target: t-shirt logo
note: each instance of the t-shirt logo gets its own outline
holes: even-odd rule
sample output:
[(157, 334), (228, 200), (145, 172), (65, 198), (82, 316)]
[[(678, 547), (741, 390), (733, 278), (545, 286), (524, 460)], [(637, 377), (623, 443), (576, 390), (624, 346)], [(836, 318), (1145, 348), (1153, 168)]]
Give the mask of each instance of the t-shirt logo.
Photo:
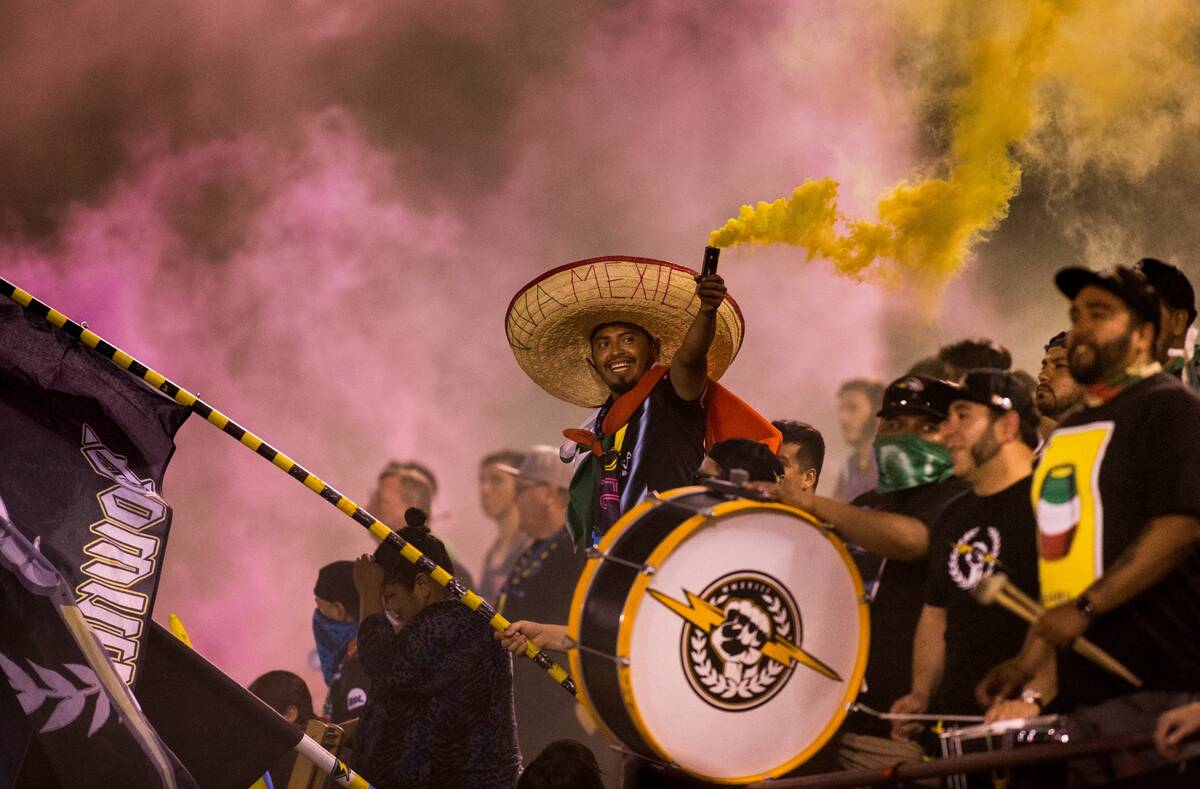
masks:
[(983, 579), (993, 574), (1000, 555), (1001, 539), (999, 531), (993, 527), (982, 528), (976, 527), (962, 535), (953, 547), (948, 560), (949, 576), (962, 591), (970, 591)]
[(347, 694), (346, 699), (346, 710), (354, 710), (365, 705), (367, 698), (366, 692), (361, 688), (352, 688)]
[(1038, 545), (1039, 555), (1049, 561), (1062, 560), (1069, 552), (1080, 522), (1081, 508), (1074, 464), (1061, 464), (1049, 469), (1044, 480), (1036, 508), (1038, 524)]
[(1103, 507), (1099, 487), (1100, 472), (1115, 426), (1111, 420), (1055, 430), (1049, 438), (1034, 477), (1031, 494), (1038, 525), (1039, 578), (1042, 600), (1045, 606), (1058, 605), (1077, 597), (1103, 574)]

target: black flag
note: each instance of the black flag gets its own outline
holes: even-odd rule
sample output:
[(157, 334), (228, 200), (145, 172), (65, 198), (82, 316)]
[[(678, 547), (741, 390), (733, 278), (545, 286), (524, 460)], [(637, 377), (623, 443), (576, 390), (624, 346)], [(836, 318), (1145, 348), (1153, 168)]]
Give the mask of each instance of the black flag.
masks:
[[(190, 412), (149, 387), (86, 346), (11, 302), (0, 299), (0, 495), (11, 518), (65, 582), (67, 593), (109, 657), (114, 671), (128, 686), (135, 684), (172, 514), (160, 494), (164, 471), (174, 449), (173, 437)], [(20, 761), (30, 737), (30, 726), (6, 684), (0, 688), (0, 780)], [(8, 624), (17, 620), (3, 619), (6, 635), (19, 636)], [(41, 752), (35, 740), (27, 763)]]
[(5, 300), (0, 305), (0, 483), (0, 494), (13, 521), (28, 538), (39, 540), (40, 551), (63, 576), (79, 608), (127, 685), (134, 686), (166, 546), (172, 512), (161, 496), (163, 474), (174, 449), (174, 435), (190, 412), (69, 336)]
[[(8, 682), (0, 696), (5, 742), (26, 741), (30, 732), (38, 734), (35, 745), (26, 752), (21, 773), (22, 785), (78, 787), (98, 786), (195, 787), (194, 781), (159, 739), (74, 602), (73, 596), (55, 569), (9, 521), (0, 500), (0, 622), (0, 675)], [(12, 759), (0, 772), (15, 769)]]
[(207, 789), (245, 789), (277, 763), (301, 741), (302, 733), (277, 713), (157, 623), (151, 622), (147, 634), (143, 675), (137, 693), (143, 709), (158, 733), (200, 784)]

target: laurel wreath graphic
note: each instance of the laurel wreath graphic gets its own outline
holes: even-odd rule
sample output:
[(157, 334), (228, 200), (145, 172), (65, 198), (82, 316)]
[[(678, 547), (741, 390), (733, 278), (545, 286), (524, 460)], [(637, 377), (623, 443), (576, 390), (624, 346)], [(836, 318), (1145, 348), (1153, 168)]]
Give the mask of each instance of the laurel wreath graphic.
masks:
[[(690, 639), (690, 654), (692, 666), (696, 677), (710, 694), (722, 700), (744, 699), (751, 700), (759, 696), (770, 688), (787, 667), (769, 658), (764, 659), (745, 673), (736, 683), (717, 670), (709, 656), (708, 634), (693, 627)], [(791, 633), (791, 625), (782, 599), (764, 590), (763, 600), (773, 621), (775, 635), (787, 638)], [(718, 607), (722, 607), (731, 595), (722, 593), (715, 596), (711, 602)]]
[[(973, 550), (977, 534), (982, 540), (984, 535), (979, 535), (980, 527), (974, 527), (958, 539), (950, 553), (948, 561), (948, 571), (951, 578), (961, 590), (970, 591), (984, 578), (990, 577), (995, 571), (994, 564), (975, 565), (967, 558), (959, 555), (960, 546), (964, 546), (969, 550)], [(999, 531), (993, 527), (988, 527), (984, 544), (993, 556), (999, 557), (1001, 548), (1001, 537)], [(964, 573), (960, 561), (970, 568), (969, 573)]]
[(93, 670), (88, 666), (68, 663), (62, 666), (79, 680), (83, 687), (78, 687), (69, 679), (57, 671), (43, 667), (26, 658), (26, 662), (41, 680), (41, 685), (30, 674), (0, 652), (0, 665), (25, 714), (29, 715), (49, 704), (57, 704), (40, 729), (38, 733), (52, 732), (72, 724), (82, 713), (88, 696), (96, 696), (96, 702), (87, 736), (91, 736), (105, 724), (110, 714), (110, 702)]

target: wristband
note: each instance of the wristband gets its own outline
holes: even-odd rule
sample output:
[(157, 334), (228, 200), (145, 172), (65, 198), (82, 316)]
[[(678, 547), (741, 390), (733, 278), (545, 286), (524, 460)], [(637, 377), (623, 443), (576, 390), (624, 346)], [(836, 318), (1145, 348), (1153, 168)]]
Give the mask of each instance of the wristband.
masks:
[(1086, 592), (1077, 597), (1074, 602), (1076, 610), (1088, 620), (1092, 619), (1096, 612), (1094, 603), (1087, 597)]

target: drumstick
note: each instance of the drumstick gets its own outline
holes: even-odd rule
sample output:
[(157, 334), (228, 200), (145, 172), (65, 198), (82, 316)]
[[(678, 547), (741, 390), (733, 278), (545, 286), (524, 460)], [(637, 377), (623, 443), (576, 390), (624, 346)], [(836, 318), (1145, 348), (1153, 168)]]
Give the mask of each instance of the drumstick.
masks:
[(997, 574), (983, 579), (970, 591), (977, 601), (985, 605), (999, 604), (1010, 611), (1031, 624), (1037, 621), (1038, 614), (1036, 609), (1028, 608), (1009, 595), (1007, 578), (1002, 574)]
[[(1001, 572), (980, 581), (972, 590), (972, 595), (981, 603), (987, 605), (998, 603), (1013, 613), (1032, 624), (1044, 613), (1044, 608), (1009, 581), (1008, 577)], [(1095, 664), (1139, 688), (1143, 685), (1142, 681), (1122, 664), (1098, 646), (1086, 638), (1080, 637), (1074, 640), (1071, 645), (1076, 652)]]
[(1005, 589), (1010, 596), (1016, 599), (1029, 610), (1037, 612), (1039, 615), (1044, 610), (1041, 605), (1008, 579), (1007, 576), (1004, 576), (1005, 585)]
[(1008, 608), (1013, 609), (1019, 609), (1023, 612), (1021, 615), (1026, 621), (1033, 622), (1041, 614), (1042, 610), (1038, 604), (1023, 596), (1013, 594), (1014, 585), (1008, 584), (1001, 587), (997, 598), (1003, 598)]
[(939, 721), (959, 723), (982, 723), (986, 718), (982, 715), (955, 715), (888, 713), (882, 712), (860, 703), (854, 703), (849, 706), (849, 711), (853, 712), (857, 711), (882, 720), (895, 721)]

